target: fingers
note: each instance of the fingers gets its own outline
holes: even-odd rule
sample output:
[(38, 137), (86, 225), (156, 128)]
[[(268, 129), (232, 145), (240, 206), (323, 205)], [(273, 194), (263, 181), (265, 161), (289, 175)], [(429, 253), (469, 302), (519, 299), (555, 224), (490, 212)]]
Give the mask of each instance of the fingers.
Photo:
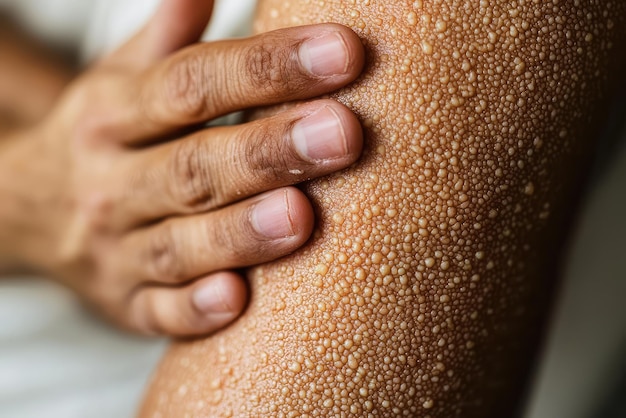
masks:
[(211, 272), (253, 265), (273, 260), (294, 251), (308, 239), (313, 229), (313, 212), (310, 204), (302, 192), (294, 188), (285, 188), (270, 192), (210, 213), (179, 218), (171, 218), (160, 223), (131, 233), (121, 242), (119, 265), (123, 267), (121, 277), (132, 277), (139, 282), (181, 283)]
[(314, 97), (333, 91), (355, 79), (361, 71), (364, 61), (362, 44), (356, 34), (346, 27), (336, 24), (318, 25), (284, 29), (242, 40), (232, 40), (198, 45), (182, 50), (128, 86), (116, 107), (129, 110), (126, 117), (117, 131), (126, 133), (119, 138), (122, 143), (137, 144), (184, 126), (208, 120), (242, 109)]
[(247, 289), (243, 278), (233, 272), (220, 272), (205, 277), (183, 287), (148, 286), (138, 290), (131, 301), (130, 306), (130, 316), (134, 327), (147, 334), (161, 334), (173, 336), (193, 336), (210, 334), (225, 326), (237, 318), (245, 307), (247, 299)]
[(134, 189), (126, 194), (135, 197), (117, 205), (113, 216), (119, 219), (116, 223), (129, 226), (174, 214), (191, 214), (214, 209), (259, 193), (324, 175), (349, 166), (359, 157), (362, 147), (362, 129), (355, 115), (340, 103), (330, 100), (321, 100), (299, 106), (294, 109), (272, 117), (243, 125), (208, 129), (181, 140), (146, 149), (128, 163), (126, 178), (134, 180), (128, 185)]
[(160, 5), (156, 12), (148, 22), (135, 36), (105, 59), (104, 64), (123, 66), (128, 68), (143, 69), (181, 48), (197, 41), (205, 29), (211, 17), (214, 2), (210, 0), (162, 0)]

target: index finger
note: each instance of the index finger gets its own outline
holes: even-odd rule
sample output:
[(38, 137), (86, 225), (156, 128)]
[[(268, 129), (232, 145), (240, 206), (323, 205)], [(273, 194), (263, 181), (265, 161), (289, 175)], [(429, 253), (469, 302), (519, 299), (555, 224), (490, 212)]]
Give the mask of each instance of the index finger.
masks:
[(364, 48), (356, 34), (346, 27), (336, 24), (322, 24), (279, 30), (245, 39), (215, 42), (189, 47), (175, 54), (143, 75), (134, 86), (128, 86), (118, 106), (128, 109), (118, 131), (124, 133), (121, 139), (125, 144), (138, 144), (186, 126), (210, 120), (243, 109), (311, 98), (336, 90), (357, 78), (364, 64)]

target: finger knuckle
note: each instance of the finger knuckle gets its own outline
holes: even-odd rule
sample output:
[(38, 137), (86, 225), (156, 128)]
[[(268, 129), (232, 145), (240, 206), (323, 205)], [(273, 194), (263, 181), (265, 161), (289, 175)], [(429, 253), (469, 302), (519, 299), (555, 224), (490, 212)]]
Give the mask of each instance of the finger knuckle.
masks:
[(291, 153), (284, 144), (284, 139), (288, 134), (287, 129), (273, 125), (263, 124), (259, 126), (255, 126), (254, 132), (250, 133), (250, 139), (249, 143), (241, 152), (245, 161), (250, 176), (267, 185), (273, 185), (285, 178), (286, 173), (289, 169), (290, 163), (293, 159)]
[(190, 138), (178, 145), (172, 156), (171, 171), (173, 182), (173, 193), (178, 201), (186, 208), (194, 210), (206, 210), (215, 207), (219, 202), (218, 191), (212, 175), (211, 163), (210, 158), (203, 141)]
[(220, 258), (224, 264), (231, 266), (241, 267), (250, 263), (249, 255), (254, 253), (257, 243), (254, 242), (252, 228), (249, 222), (249, 214), (246, 214), (243, 220), (237, 216), (231, 214), (224, 219), (223, 222), (211, 222), (207, 223), (206, 228), (211, 239), (212, 246), (220, 252)]
[(130, 87), (123, 76), (113, 72), (102, 73), (96, 72), (83, 76), (75, 81), (68, 89), (62, 100), (62, 107), (72, 121), (70, 128), (72, 138), (76, 144), (87, 145), (109, 140), (115, 137), (119, 132), (120, 109), (113, 93), (123, 88), (127, 91)]
[(205, 78), (207, 63), (204, 57), (200, 55), (191, 55), (174, 62), (169, 66), (165, 78), (166, 99), (169, 103), (172, 111), (176, 114), (185, 117), (200, 119), (207, 114), (208, 104), (205, 95)]
[(274, 39), (270, 38), (251, 46), (245, 55), (245, 70), (249, 80), (249, 84), (256, 89), (261, 89), (270, 93), (276, 93), (295, 86), (294, 71), (294, 52), (292, 48), (286, 48), (278, 43)]
[(184, 280), (184, 260), (180, 248), (180, 244), (176, 238), (173, 229), (171, 225), (167, 223), (163, 225), (163, 230), (159, 233), (154, 235), (151, 240), (146, 255), (146, 264), (151, 267), (153, 271), (152, 275), (156, 280), (165, 281), (179, 282)]
[(82, 214), (87, 230), (102, 235), (110, 232), (112, 215), (116, 206), (116, 199), (113, 194), (105, 190), (99, 189), (87, 191), (83, 193), (83, 198), (78, 200), (78, 209)]

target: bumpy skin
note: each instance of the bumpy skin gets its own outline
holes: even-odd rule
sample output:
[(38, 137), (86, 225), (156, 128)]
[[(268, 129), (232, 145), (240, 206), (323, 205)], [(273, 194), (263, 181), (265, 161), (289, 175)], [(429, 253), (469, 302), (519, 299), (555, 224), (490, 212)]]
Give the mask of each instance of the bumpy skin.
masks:
[(452, 417), (511, 417), (527, 376), (546, 299), (554, 279), (559, 244), (574, 199), (577, 178), (594, 138), (593, 115), (608, 84), (610, 57), (624, 55), (623, 41), (626, 24), (626, 3), (620, 0), (445, 0), (390, 1), (360, 0), (321, 0), (299, 1), (267, 0), (260, 4), (256, 30), (331, 20), (353, 27), (368, 46), (370, 65), (360, 82), (334, 96), (360, 114), (368, 134), (367, 150), (360, 164), (347, 171), (308, 185), (305, 189), (317, 205), (319, 222), (312, 243), (294, 255), (249, 272), (253, 300), (246, 314), (233, 326), (208, 340), (175, 343), (160, 367), (143, 409), (143, 417), (229, 416), (296, 417), (377, 416)]

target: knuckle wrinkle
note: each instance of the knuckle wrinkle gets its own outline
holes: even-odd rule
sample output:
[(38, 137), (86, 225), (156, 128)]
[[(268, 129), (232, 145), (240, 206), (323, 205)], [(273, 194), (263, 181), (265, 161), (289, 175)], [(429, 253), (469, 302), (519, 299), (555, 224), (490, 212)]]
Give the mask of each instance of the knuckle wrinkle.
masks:
[(149, 265), (151, 265), (155, 273), (155, 278), (158, 280), (177, 282), (184, 280), (182, 264), (183, 262), (179, 249), (178, 244), (172, 231), (172, 227), (164, 224), (165, 230), (158, 234), (151, 241), (147, 256)]
[(196, 120), (202, 119), (208, 112), (208, 106), (205, 94), (205, 87), (204, 76), (206, 64), (202, 57), (188, 56), (172, 65), (166, 77), (166, 96), (170, 107), (175, 113), (184, 117)]
[(292, 77), (289, 73), (293, 68), (292, 49), (271, 45), (272, 40), (268, 40), (263, 44), (257, 44), (250, 48), (245, 59), (245, 69), (249, 79), (250, 85), (254, 90), (260, 89), (265, 92), (272, 93), (280, 92), (286, 88), (286, 83), (292, 82)]
[(217, 204), (213, 181), (210, 168), (211, 162), (201, 144), (200, 141), (193, 141), (189, 139), (178, 146), (172, 158), (173, 184), (174, 189), (173, 193), (186, 208), (195, 209), (208, 209), (213, 207)]
[(245, 158), (249, 171), (253, 177), (264, 183), (274, 184), (284, 178), (288, 165), (288, 160), (291, 156), (288, 150), (281, 146), (281, 141), (288, 133), (265, 125), (256, 128), (253, 134), (252, 146), (246, 147), (242, 152)]

